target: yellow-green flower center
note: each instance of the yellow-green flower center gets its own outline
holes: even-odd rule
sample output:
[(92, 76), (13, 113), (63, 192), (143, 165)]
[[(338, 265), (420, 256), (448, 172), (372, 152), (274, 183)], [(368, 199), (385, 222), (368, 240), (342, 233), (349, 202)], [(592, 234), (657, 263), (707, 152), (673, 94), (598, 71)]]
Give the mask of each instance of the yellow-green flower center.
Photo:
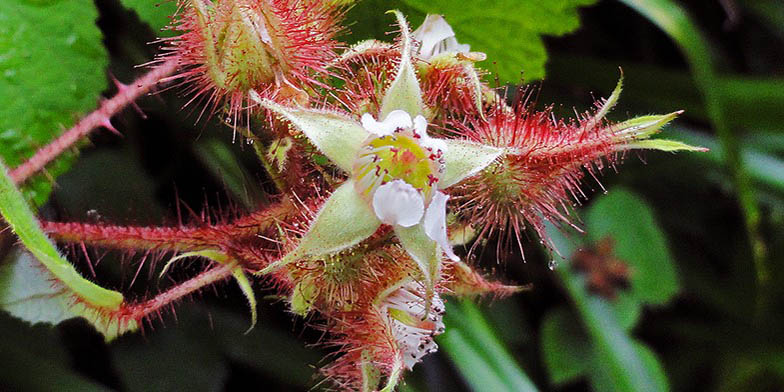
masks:
[(393, 135), (372, 138), (361, 148), (355, 161), (353, 169), (355, 182), (358, 191), (364, 197), (370, 198), (376, 189), (387, 182), (399, 179), (411, 185), (422, 193), (424, 200), (429, 200), (433, 190), (439, 180), (443, 167), (442, 152), (424, 147), (420, 144), (417, 136), (407, 132), (397, 132)]

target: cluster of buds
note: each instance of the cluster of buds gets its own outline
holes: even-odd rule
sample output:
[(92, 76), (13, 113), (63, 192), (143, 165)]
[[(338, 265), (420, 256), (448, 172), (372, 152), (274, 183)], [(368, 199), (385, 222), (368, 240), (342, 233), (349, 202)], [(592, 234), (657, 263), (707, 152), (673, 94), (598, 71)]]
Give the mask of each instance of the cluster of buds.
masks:
[[(394, 44), (368, 40), (344, 50), (335, 38), (344, 9), (332, 0), (182, 0), (172, 28), (183, 33), (167, 41), (164, 58), (178, 60), (181, 79), (193, 94), (209, 101), (207, 110), (221, 110), (232, 118), (262, 117), (267, 128), (252, 131), (260, 137), (259, 157), (279, 186), (279, 202), (251, 215), (215, 225), (167, 228), (133, 228), (72, 223), (45, 223), (43, 228), (58, 240), (114, 248), (180, 252), (172, 261), (187, 257), (206, 257), (216, 266), (209, 278), (183, 283), (191, 292), (220, 278), (236, 277), (253, 308), (255, 304), (249, 276), (276, 287), (289, 299), (292, 313), (307, 317), (327, 332), (340, 353), (322, 372), (340, 388), (366, 391), (395, 389), (404, 373), (438, 348), (434, 338), (446, 329), (442, 317), (449, 296), (510, 295), (520, 288), (490, 281), (461, 260), (448, 235), (456, 230), (479, 233), (473, 247), (497, 233), (511, 233), (522, 249), (522, 231), (530, 224), (545, 241), (544, 220), (567, 221), (568, 206), (580, 197), (579, 180), (617, 162), (630, 149), (696, 150), (674, 141), (649, 138), (677, 115), (645, 116), (615, 124), (604, 119), (619, 97), (621, 85), (592, 112), (572, 121), (554, 120), (549, 110), (538, 112), (524, 101), (510, 105), (482, 80), (483, 72), (475, 66), (486, 57), (460, 42), (442, 16), (429, 15), (422, 26), (412, 32), (402, 14), (394, 11), (400, 36)], [(121, 321), (139, 324), (147, 309), (136, 307), (137, 312)]]

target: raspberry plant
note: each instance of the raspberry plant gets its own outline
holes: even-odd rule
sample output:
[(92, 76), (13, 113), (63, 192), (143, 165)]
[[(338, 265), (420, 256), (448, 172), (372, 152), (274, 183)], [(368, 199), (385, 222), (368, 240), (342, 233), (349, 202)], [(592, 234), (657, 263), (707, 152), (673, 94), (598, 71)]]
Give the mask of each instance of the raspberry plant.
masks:
[[(339, 41), (348, 2), (322, 0), (179, 0), (169, 28), (172, 35), (159, 41), (160, 54), (143, 66), (147, 73), (128, 85), (118, 84), (118, 93), (24, 161), (13, 160), (13, 167), (0, 178), (0, 212), (31, 256), (19, 257), (11, 273), (16, 282), (43, 283), (47, 306), (59, 309), (60, 315), (31, 318), (25, 304), (5, 306), (8, 311), (26, 320), (56, 322), (76, 315), (86, 318), (108, 339), (136, 331), (183, 298), (216, 283), (233, 278), (248, 300), (252, 328), (257, 328), (255, 286), (275, 287), (296, 317), (304, 317), (327, 333), (326, 344), (336, 348), (335, 360), (320, 369), (333, 387), (354, 390), (395, 390), (406, 372), (439, 347), (433, 339), (444, 332), (445, 297), (511, 296), (524, 288), (489, 280), (468, 261), (475, 250), (497, 236), (499, 258), (508, 256), (511, 244), (525, 252), (525, 231), (530, 229), (549, 248), (557, 252), (544, 224), (578, 226), (570, 216), (573, 202), (585, 200), (580, 181), (619, 165), (631, 150), (703, 151), (678, 141), (651, 138), (682, 112), (635, 117), (618, 123), (606, 119), (621, 95), (622, 76), (610, 96), (571, 119), (556, 119), (551, 108), (537, 111), (529, 90), (493, 86), (481, 64), (495, 59), (462, 42), (460, 24), (453, 29), (444, 17), (431, 14), (414, 30), (400, 11), (387, 12), (394, 25), (391, 42), (367, 40), (351, 45)], [(39, 221), (18, 189), (100, 126), (116, 132), (110, 118), (142, 95), (163, 88), (176, 88), (189, 98), (185, 108), (195, 108), (197, 119), (214, 117), (225, 119), (227, 134), (251, 146), (276, 188), (272, 201), (249, 214), (214, 223), (167, 226), (123, 226), (103, 223)], [(158, 274), (165, 276), (173, 264), (196, 258), (207, 261), (202, 272), (146, 299), (130, 300), (123, 293), (98, 286), (78, 273), (52, 242), (168, 256)], [(28, 298), (31, 294), (19, 288), (11, 297)]]

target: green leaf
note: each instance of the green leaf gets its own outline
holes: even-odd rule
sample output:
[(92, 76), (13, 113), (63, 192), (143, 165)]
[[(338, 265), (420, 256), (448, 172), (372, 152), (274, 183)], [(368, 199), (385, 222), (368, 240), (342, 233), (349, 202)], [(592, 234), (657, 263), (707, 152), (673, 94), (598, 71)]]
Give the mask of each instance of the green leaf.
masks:
[(446, 0), (402, 0), (406, 5), (422, 13), (442, 14), (453, 28), (458, 42), (470, 44), (473, 51), (485, 52), (490, 60), (483, 66), (493, 72), (497, 72), (502, 82), (519, 82), (521, 70), (526, 80), (542, 79), (546, 73), (544, 67), (547, 57), (541, 35), (562, 35), (576, 30), (579, 25), (577, 7), (594, 4), (595, 0), (559, 0), (537, 1), (501, 0), (484, 0), (461, 2)]
[(537, 391), (536, 387), (499, 340), (493, 329), (477, 307), (469, 301), (462, 301), (457, 305), (448, 302), (445, 316), (446, 332), (437, 338), (438, 343), (449, 358), (456, 366), (469, 385), (476, 391)]
[[(0, 112), (0, 156), (12, 167), (20, 164), (34, 153), (36, 149), (54, 139), (65, 128), (70, 127), (79, 116), (95, 107), (100, 93), (107, 85), (104, 70), (108, 61), (101, 34), (95, 23), (97, 12), (91, 1), (52, 1), (40, 2), (4, 1), (0, 7)], [(46, 201), (52, 187), (46, 176), (40, 176), (28, 182), (25, 188), (26, 196), (39, 205)], [(54, 178), (66, 171), (73, 160), (72, 156), (59, 159), (46, 167), (48, 175)]]
[(565, 308), (557, 308), (546, 315), (542, 324), (540, 333), (541, 337), (542, 357), (549, 374), (551, 380), (554, 384), (559, 385), (575, 381), (587, 373), (589, 365), (585, 358), (589, 358), (592, 354), (592, 348), (587, 336), (580, 326), (578, 319)]
[(385, 92), (382, 101), (379, 118), (381, 119), (386, 118), (388, 114), (395, 110), (402, 110), (408, 113), (413, 117), (420, 114), (423, 114), (424, 104), (422, 100), (422, 94), (417, 77), (411, 62), (411, 49), (412, 41), (408, 24), (404, 16), (398, 11), (393, 11), (401, 31), (401, 38), (402, 44), (401, 57), (395, 77)]
[(288, 121), (307, 136), (310, 141), (335, 164), (346, 172), (351, 172), (354, 160), (363, 142), (368, 138), (369, 134), (358, 122), (346, 116), (331, 112), (310, 109), (288, 108), (266, 99), (260, 100), (256, 94), (251, 93), (252, 98), (266, 108), (272, 111)]
[[(594, 359), (588, 359), (593, 366), (590, 370), (591, 380), (597, 390), (633, 391), (660, 391), (661, 381), (665, 377), (658, 362), (652, 363), (650, 358), (640, 353), (636, 343), (627, 333), (618, 318), (617, 311), (609, 301), (599, 296), (587, 293), (584, 275), (575, 273), (570, 265), (569, 257), (555, 270), (576, 309), (594, 350)], [(557, 229), (552, 225), (548, 225), (547, 231), (553, 242), (562, 254), (572, 256), (577, 245), (570, 241)]]
[(462, 140), (446, 139), (442, 140), (447, 144), (447, 149), (444, 153), (445, 164), (446, 166), (444, 175), (439, 184), (439, 188), (443, 189), (453, 185), (479, 172), (501, 155), (503, 150), (493, 147)]
[(676, 268), (664, 235), (659, 227), (649, 206), (636, 195), (622, 188), (614, 188), (607, 195), (600, 198), (591, 206), (586, 217), (586, 226), (589, 238), (595, 242), (608, 236), (614, 240), (614, 252), (617, 257), (628, 263), (632, 270), (630, 294), (641, 303), (662, 304), (666, 303), (675, 296), (679, 289)]
[(155, 33), (161, 37), (167, 37), (175, 35), (175, 32), (164, 28), (170, 24), (170, 18), (177, 10), (179, 4), (177, 1), (157, 0), (119, 0), (126, 7), (134, 10), (141, 20), (149, 24)]

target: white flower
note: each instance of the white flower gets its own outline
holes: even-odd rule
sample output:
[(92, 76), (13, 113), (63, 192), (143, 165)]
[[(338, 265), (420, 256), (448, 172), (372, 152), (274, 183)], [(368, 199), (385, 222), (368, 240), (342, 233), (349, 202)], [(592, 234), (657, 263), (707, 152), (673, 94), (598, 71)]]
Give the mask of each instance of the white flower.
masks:
[(427, 120), (421, 115), (425, 110), (420, 87), (411, 61), (411, 37), (402, 14), (395, 12), (401, 27), (403, 45), (397, 71), (382, 98), (378, 117), (365, 113), (358, 122), (351, 116), (323, 110), (287, 107), (252, 94), (251, 98), (267, 109), (287, 120), (307, 137), (311, 143), (338, 167), (350, 174), (349, 179), (335, 190), (319, 211), (297, 247), (282, 258), (258, 273), (264, 274), (303, 258), (326, 255), (352, 247), (375, 233), (382, 223), (392, 225), (397, 239), (422, 272), (421, 278), (428, 296), (435, 295), (435, 284), (439, 276), (443, 253), (457, 261), (447, 238), (446, 217), (447, 195), (440, 191), (480, 171), (503, 153), (502, 149), (461, 140), (432, 138), (427, 133)]
[(381, 304), (381, 310), (386, 313), (392, 334), (399, 350), (403, 357), (404, 366), (410, 371), (416, 363), (420, 362), (425, 355), (437, 351), (438, 347), (434, 340), (435, 336), (444, 332), (445, 326), (442, 320), (444, 309), (444, 303), (436, 293), (431, 298), (429, 312), (426, 313), (427, 295), (421, 287), (414, 282), (409, 282), (389, 295)]
[(426, 61), (442, 53), (466, 53), (470, 51), (470, 45), (458, 43), (455, 33), (451, 27), (441, 15), (427, 15), (423, 24), (412, 33), (412, 37), (422, 43), (419, 49), (419, 57)]

